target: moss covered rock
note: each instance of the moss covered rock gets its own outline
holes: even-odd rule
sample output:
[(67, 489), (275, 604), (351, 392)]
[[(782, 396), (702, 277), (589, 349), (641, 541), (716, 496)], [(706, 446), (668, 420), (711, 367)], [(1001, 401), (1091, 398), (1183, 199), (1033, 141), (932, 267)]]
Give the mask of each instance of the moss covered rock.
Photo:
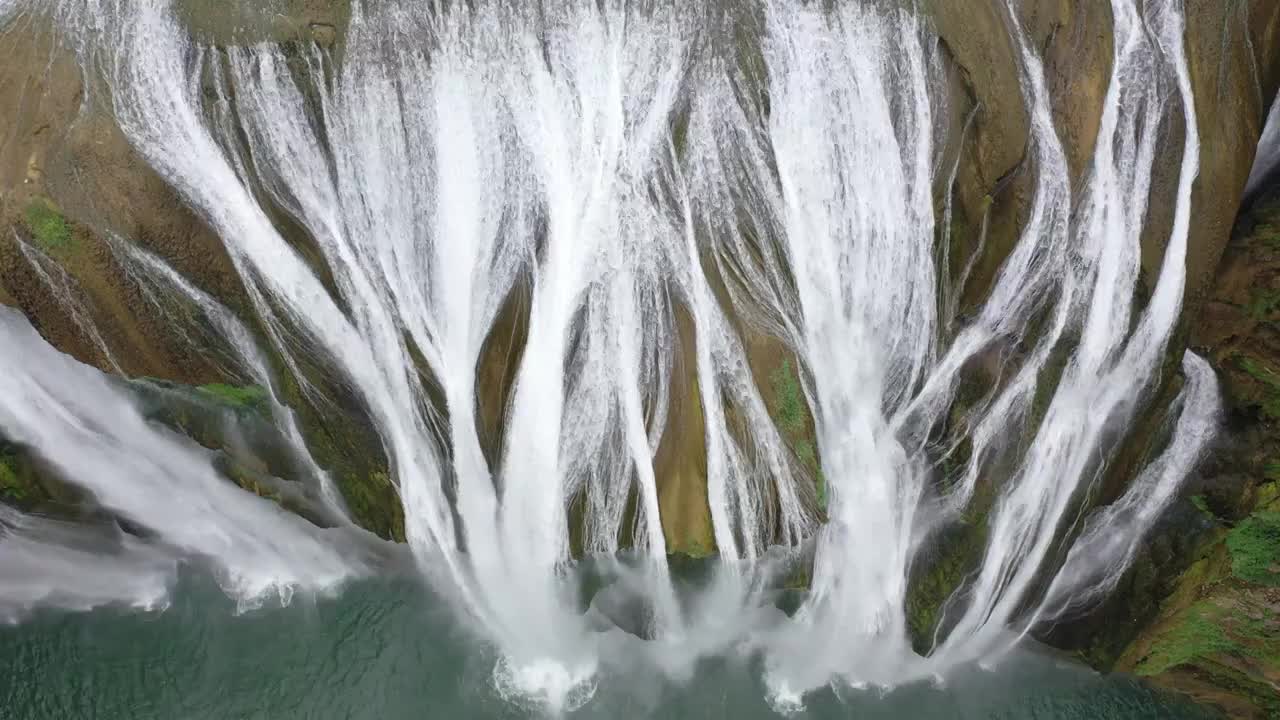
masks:
[[(1274, 277), (1280, 276), (1280, 255), (1275, 230), (1280, 211), (1280, 191), (1264, 194), (1238, 221), (1212, 286), (1192, 323), (1191, 343), (1210, 359), (1221, 380), (1227, 408), (1223, 436), (1203, 470), (1188, 483), (1184, 514), (1208, 525), (1198, 551), (1185, 562), (1175, 562), (1158, 576), (1163, 583), (1174, 577), (1173, 586), (1163, 597), (1155, 613), (1140, 613), (1124, 634), (1135, 635), (1114, 664), (1225, 710), (1231, 717), (1270, 718), (1280, 714), (1280, 593), (1280, 442), (1280, 335), (1276, 335), (1280, 314), (1265, 300)], [(1187, 534), (1185, 523), (1156, 535), (1154, 542)]]
[(1188, 569), (1162, 607), (1158, 621), (1119, 659), (1118, 667), (1221, 708), (1236, 718), (1272, 718), (1280, 714), (1280, 593), (1275, 592), (1280, 581), (1280, 512), (1263, 510), (1220, 534), (1205, 555)]

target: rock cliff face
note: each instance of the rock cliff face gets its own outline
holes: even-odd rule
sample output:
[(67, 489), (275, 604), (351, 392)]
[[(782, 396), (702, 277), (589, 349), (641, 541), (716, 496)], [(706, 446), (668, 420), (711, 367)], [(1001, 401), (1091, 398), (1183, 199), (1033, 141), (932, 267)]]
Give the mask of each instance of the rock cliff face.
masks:
[[(190, 283), (244, 319), (253, 322), (245, 290), (219, 238), (133, 150), (103, 104), (104, 99), (85, 92), (83, 77), (70, 52), (58, 47), (39, 17), (16, 20), (13, 27), (0, 30), (0, 54), (6, 61), (0, 76), (0, 277), (0, 302), (20, 308), (49, 342), (82, 361), (126, 377), (173, 381), (189, 386), (246, 382), (228, 374), (215, 346), (203, 341), (199, 308), (177, 306), (140, 278), (121, 242), (161, 258)], [(312, 454), (336, 477), (358, 522), (387, 538), (403, 538), (403, 515), (380, 447), (362, 414), (321, 367), (304, 368), (308, 379), (335, 407), (317, 408), (285, 371), (281, 391), (301, 419)], [(344, 15), (326, 3), (298, 4), (309, 12), (260, 26), (266, 38), (247, 37), (217, 21), (230, 16), (207, 12), (207, 4), (189, 3), (194, 27), (213, 40), (333, 41), (329, 34)]]
[[(1191, 345), (1208, 355), (1221, 380), (1227, 409), (1223, 437), (1214, 455), (1186, 489), (1186, 501), (1170, 516), (1135, 572), (1125, 595), (1112, 601), (1119, 617), (1139, 620), (1123, 634), (1111, 633), (1109, 646), (1095, 641), (1092, 659), (1105, 664), (1117, 650), (1116, 666), (1225, 708), (1232, 717), (1275, 717), (1280, 711), (1280, 341), (1276, 326), (1280, 310), (1280, 187), (1263, 192), (1240, 216), (1197, 316), (1189, 318)], [(1124, 597), (1137, 600), (1124, 606)]]
[[(1221, 705), (1242, 716), (1280, 712), (1268, 697), (1280, 691), (1277, 644), (1277, 485), (1280, 468), (1280, 192), (1263, 191), (1242, 215), (1241, 203), (1265, 117), (1280, 82), (1280, 0), (1186, 0), (1188, 48), (1203, 155), (1194, 197), (1184, 321), (1171, 358), (1190, 346), (1210, 358), (1223, 381), (1228, 409), (1227, 429), (1214, 454), (1152, 539), (1116, 594), (1092, 614), (1044, 632), (1050, 642), (1074, 650), (1099, 667), (1132, 670)], [(22, 16), (0, 31), (0, 301), (21, 309), (51, 343), (83, 361), (130, 378), (152, 378), (188, 386), (237, 385), (205, 345), (194, 343), (133, 273), (113, 239), (119, 237), (163, 259), (191, 283), (251, 323), (245, 291), (219, 239), (132, 150), (72, 59), (33, 17)], [(1033, 179), (1027, 152), (1029, 121), (1020, 86), (1017, 53), (1001, 0), (928, 0), (921, 5), (938, 31), (949, 85), (947, 164), (956, 163), (950, 240), (955, 258), (981, 252), (961, 300), (961, 315), (980, 303), (1026, 217)], [(1042, 58), (1075, 188), (1088, 172), (1112, 58), (1110, 5), (1104, 0), (1027, 0), (1019, 5), (1020, 20)], [(387, 538), (403, 538), (403, 517), (384, 455), (362, 412), (321, 366), (300, 369), (335, 406), (319, 407), (282, 366), (282, 395), (301, 420), (311, 453), (336, 477), (357, 521)], [(671, 427), (657, 454), (663, 527), (672, 549), (694, 555), (714, 551), (706, 495), (701, 416), (691, 355), (679, 362)], [(180, 2), (179, 12), (202, 40), (214, 45), (266, 41), (340, 48), (351, 9), (343, 0), (287, 0), (265, 13), (263, 4), (241, 0), (211, 13), (206, 2)], [(796, 455), (812, 452), (812, 419), (794, 385), (795, 364), (776, 342), (746, 331), (752, 370)], [(490, 451), (500, 445), (502, 409), (524, 334), (521, 304), (513, 301), (489, 341), (479, 372), (489, 390), (477, 409)], [(929, 627), (938, 603), (960, 579), (983, 533), (979, 516), (916, 570), (912, 626)], [(80, 507), (84, 504), (17, 448), (0, 443), (0, 498), (17, 504)], [(1159, 263), (1170, 222), (1182, 129), (1174, 122), (1158, 165), (1149, 238), (1142, 255), (1147, 278)], [(231, 478), (259, 494), (272, 494), (250, 475), (288, 474), (287, 468), (257, 456), (239, 459)], [(1145, 421), (1156, 426), (1177, 378), (1172, 372)], [(198, 438), (213, 447), (225, 444), (217, 436)], [(814, 465), (818, 497), (821, 503), (821, 471)]]
[[(1130, 671), (1222, 707), (1234, 717), (1271, 717), (1280, 710), (1274, 698), (1280, 695), (1280, 627), (1275, 619), (1280, 552), (1274, 522), (1280, 427), (1267, 408), (1280, 384), (1273, 376), (1280, 350), (1275, 338), (1275, 250), (1272, 234), (1279, 201), (1265, 183), (1252, 208), (1239, 212), (1266, 114), (1280, 79), (1280, 4), (1187, 2), (1187, 41), (1202, 149), (1200, 173), (1194, 189), (1187, 286), (1180, 344), (1170, 349), (1172, 355), (1188, 346), (1210, 359), (1223, 384), (1228, 417), (1221, 439), (1198, 475), (1189, 481), (1184, 496), (1157, 528), (1118, 590), (1089, 615), (1044, 631), (1044, 640), (1074, 650), (1096, 667)], [(1105, 3), (1091, 2), (1029, 2), (1028, 24), (1043, 40), (1055, 111), (1077, 185), (1097, 131), (1097, 109), (1110, 53)], [(1017, 206), (1024, 191), (1015, 180), (1002, 187), (989, 185), (993, 173), (979, 171), (958, 180), (957, 200), (970, 213), (964, 184), (971, 183), (992, 197), (993, 216), (1003, 199)], [(943, 39), (972, 28), (972, 14), (953, 20), (939, 16)], [(1171, 207), (1153, 205), (1152, 239), (1166, 234)], [(976, 149), (975, 164), (1001, 171), (1010, 158)], [(1176, 169), (1172, 156), (1157, 171), (1156, 191), (1167, 193)], [(1156, 242), (1144, 245), (1143, 268), (1148, 278), (1163, 251)], [(1018, 142), (1026, 134), (1025, 125), (1012, 116), (998, 130)], [(989, 79), (969, 84), (975, 95), (1017, 81)], [(1156, 401), (1145, 422), (1159, 423), (1161, 402)], [(958, 64), (982, 50), (956, 49)], [(1249, 578), (1240, 566), (1269, 568)], [(951, 568), (944, 557), (933, 580)], [(1008, 247), (998, 239), (990, 247)]]

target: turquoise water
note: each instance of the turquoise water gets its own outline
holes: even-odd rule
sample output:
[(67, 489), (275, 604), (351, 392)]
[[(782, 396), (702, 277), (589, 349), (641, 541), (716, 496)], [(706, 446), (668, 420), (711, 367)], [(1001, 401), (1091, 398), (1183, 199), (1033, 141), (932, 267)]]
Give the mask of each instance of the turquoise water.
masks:
[[(188, 576), (178, 585), (171, 606), (161, 613), (112, 608), (83, 613), (41, 612), (18, 626), (0, 626), (0, 717), (5, 720), (271, 718), (527, 718), (539, 713), (501, 700), (490, 686), (495, 657), (460, 629), (443, 605), (411, 580), (378, 579), (356, 583), (333, 598), (296, 599), (291, 606), (236, 614), (235, 606), (206, 579)], [(944, 686), (908, 686), (889, 693), (852, 692), (840, 700), (831, 691), (809, 698), (806, 711), (796, 717), (893, 719), (976, 718), (1105, 720), (1138, 718), (1169, 719), (1214, 717), (1203, 710), (1151, 690), (1126, 677), (1104, 677), (1041, 654), (1026, 654), (990, 673), (976, 669), (956, 676)], [(635, 675), (601, 678), (594, 698), (570, 718), (776, 718), (766, 702), (757, 669), (749, 662), (723, 660), (704, 664), (689, 682), (680, 686)]]

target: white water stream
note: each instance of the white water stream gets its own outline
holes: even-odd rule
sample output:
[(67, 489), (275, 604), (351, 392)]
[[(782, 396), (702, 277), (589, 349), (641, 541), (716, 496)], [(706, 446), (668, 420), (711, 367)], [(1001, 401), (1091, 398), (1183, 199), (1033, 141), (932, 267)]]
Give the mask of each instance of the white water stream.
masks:
[[(1114, 584), (1214, 432), (1217, 389), (1208, 365), (1189, 353), (1169, 445), (1118, 500), (1089, 517), (1069, 549), (1059, 542), (1159, 375), (1182, 303), (1191, 198), (1199, 150), (1178, 0), (1113, 0), (1115, 54), (1096, 147), (1083, 188), (1072, 188), (1039, 58), (1008, 9), (1031, 124), (1027, 165), (1035, 190), (1025, 224), (982, 306), (965, 322), (949, 317), (934, 202), (947, 114), (941, 55), (925, 19), (881, 4), (769, 0), (748, 10), (576, 0), (436, 6), (402, 0), (357, 4), (339, 47), (261, 45), (212, 49), (191, 38), (163, 0), (67, 0), (55, 15), (89, 69), (106, 77), (112, 107), (131, 143), (221, 237), (275, 350), (297, 371), (296, 353), (316, 354), (338, 369), (372, 419), (401, 493), (407, 539), (425, 571), (504, 655), (499, 682), (561, 708), (583, 698), (614, 640), (592, 630), (571, 599), (570, 500), (581, 499), (584, 551), (612, 555), (629, 536), (642, 559), (633, 583), (648, 605), (649, 651), (677, 675), (703, 655), (750, 647), (764, 653), (774, 699), (785, 708), (827, 683), (890, 686), (995, 657), (1035, 624), (1080, 606)], [(363, 569), (299, 521), (223, 483), (199, 454), (141, 422), (102, 377), (53, 353), (15, 318), (0, 317), (0, 429), (165, 542), (218, 560), (232, 590), (325, 586)], [(677, 403), (671, 387), (690, 340), (705, 437), (707, 498), (721, 566), (716, 579), (694, 602), (680, 602), (669, 575), (655, 456)], [(926, 657), (911, 650), (904, 605), (923, 541), (972, 511), (988, 514), (985, 554)], [(826, 505), (823, 523), (812, 476), (773, 422), (742, 327), (773, 335), (795, 354), (814, 423)], [(505, 441), (490, 464), (477, 426), (478, 366), (505, 302), (527, 294), (527, 334), (505, 414)], [(1013, 347), (1001, 380), (967, 416), (968, 463), (945, 487), (927, 439), (952, 408), (962, 368), (994, 347)], [(1181, 155), (1173, 224), (1146, 306), (1134, 306), (1156, 152)], [(244, 324), (154, 258), (124, 248), (130, 267), (206, 310), (258, 383), (272, 387), (266, 364)], [(762, 611), (770, 545), (795, 549), (815, 538), (811, 591), (793, 619)], [(337, 297), (270, 220), (271, 205), (293, 217), (317, 246)], [(1172, 119), (1186, 129), (1182, 147), (1159, 146)], [(277, 406), (276, 419), (300, 439), (292, 414)], [(693, 337), (679, 338), (677, 317), (688, 317)]]

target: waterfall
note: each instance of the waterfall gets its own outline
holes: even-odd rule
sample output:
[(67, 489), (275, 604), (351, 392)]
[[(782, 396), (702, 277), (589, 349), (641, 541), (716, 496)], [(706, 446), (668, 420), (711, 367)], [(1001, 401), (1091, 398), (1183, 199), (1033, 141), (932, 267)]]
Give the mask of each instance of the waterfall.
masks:
[(161, 549), (123, 534), (94, 534), (76, 526), (27, 515), (2, 507), (0, 511), (0, 526), (5, 531), (0, 546), (0, 569), (6, 578), (6, 586), (0, 593), (0, 622), (17, 622), (34, 608), (48, 606), (86, 610), (113, 603), (148, 609), (164, 607), (172, 579), (177, 571), (177, 558)]
[(1272, 173), (1280, 162), (1280, 117), (1280, 103), (1273, 103), (1268, 112), (1263, 131), (1258, 143), (1258, 152), (1254, 160), (1246, 185), (1246, 196), (1252, 196), (1262, 187), (1268, 175)]
[[(5, 372), (0, 380), (0, 427), (8, 439), (30, 448), (62, 475), (84, 486), (100, 505), (148, 532), (153, 547), (125, 538), (119, 574), (106, 565), (96, 568), (96, 575), (77, 580), (90, 594), (111, 586), (108, 575), (125, 574), (133, 562), (152, 568), (165, 548), (183, 555), (209, 559), (222, 586), (246, 608), (275, 596), (286, 602), (295, 589), (328, 590), (348, 578), (368, 572), (357, 551), (346, 550), (339, 541), (266, 500), (240, 491), (217, 474), (206, 450), (147, 423), (124, 391), (112, 385), (101, 373), (53, 350), (14, 310), (0, 310), (0, 338), (6, 353)], [(57, 541), (46, 554), (32, 539), (54, 534), (48, 521), (12, 518), (8, 510), (0, 519), (6, 531), (5, 543), (0, 543), (0, 565), (27, 569), (38, 559), (54, 568), (75, 549)], [(13, 590), (0, 593), (0, 604), (19, 606), (32, 585), (20, 581), (33, 573), (19, 572)], [(89, 582), (95, 578), (104, 580), (97, 590)]]
[[(366, 410), (389, 461), (404, 509), (406, 538), (422, 571), (503, 656), (496, 679), (506, 689), (562, 709), (581, 703), (622, 642), (577, 608), (572, 525), (589, 556), (635, 555), (639, 566), (614, 570), (644, 607), (643, 650), (677, 677), (702, 656), (747, 650), (763, 654), (770, 693), (781, 708), (828, 684), (888, 687), (994, 659), (1039, 623), (1080, 608), (1114, 585), (1214, 433), (1218, 391), (1208, 364), (1188, 352), (1182, 362), (1185, 386), (1169, 413), (1169, 444), (1116, 500), (1081, 518), (1124, 431), (1157, 386), (1184, 295), (1187, 240), (1199, 148), (1179, 0), (1112, 0), (1116, 46), (1096, 144), (1082, 186), (1073, 189), (1040, 59), (1011, 0), (1006, 8), (1029, 121), (1030, 203), (1017, 241), (973, 314), (956, 319), (948, 255), (937, 250), (948, 219), (935, 217), (935, 188), (955, 179), (941, 176), (948, 101), (941, 50), (926, 18), (897, 5), (766, 0), (758, 4), (549, 0), (537, 3), (357, 2), (339, 45), (257, 43), (213, 48), (189, 34), (167, 0), (64, 0), (53, 14), (92, 79), (102, 75), (110, 107), (131, 144), (222, 239), (257, 319), (240, 318), (154, 257), (118, 238), (113, 249), (162, 313), (167, 293), (197, 306), (243, 371), (275, 396), (273, 416), (309, 465), (333, 515), (346, 511), (338, 491), (310, 457), (265, 359), (275, 355), (308, 393), (306, 359), (322, 357)], [(211, 559), (228, 590), (246, 598), (328, 586), (370, 570), (337, 539), (220, 481), (202, 452), (143, 421), (117, 386), (54, 351), (9, 313), (0, 314), (0, 432), (32, 449), (111, 510), (154, 532), (156, 545)], [(691, 599), (671, 579), (657, 453), (678, 412), (676, 388), (686, 360), (697, 379), (708, 505), (719, 560), (714, 580)], [(930, 653), (913, 651), (904, 608), (925, 541), (969, 512), (986, 514), (987, 539), (978, 566), (947, 602)], [(769, 337), (794, 357), (816, 440), (811, 463), (787, 443), (751, 359), (753, 338)], [(1138, 307), (1140, 257), (1161, 134), (1178, 122), (1184, 135), (1173, 220), (1150, 298)], [(954, 476), (941, 478), (933, 437), (956, 404), (962, 370), (985, 353), (1004, 348), (1004, 372), (964, 416), (968, 457)], [(525, 328), (498, 442), (481, 434), (477, 398), (498, 393), (478, 372), (505, 309), (513, 306)], [(796, 556), (812, 542), (811, 588), (793, 618), (766, 608), (777, 555)], [(284, 215), (306, 232), (307, 253), (271, 219)], [(5, 541), (0, 566), (29, 551)]]

